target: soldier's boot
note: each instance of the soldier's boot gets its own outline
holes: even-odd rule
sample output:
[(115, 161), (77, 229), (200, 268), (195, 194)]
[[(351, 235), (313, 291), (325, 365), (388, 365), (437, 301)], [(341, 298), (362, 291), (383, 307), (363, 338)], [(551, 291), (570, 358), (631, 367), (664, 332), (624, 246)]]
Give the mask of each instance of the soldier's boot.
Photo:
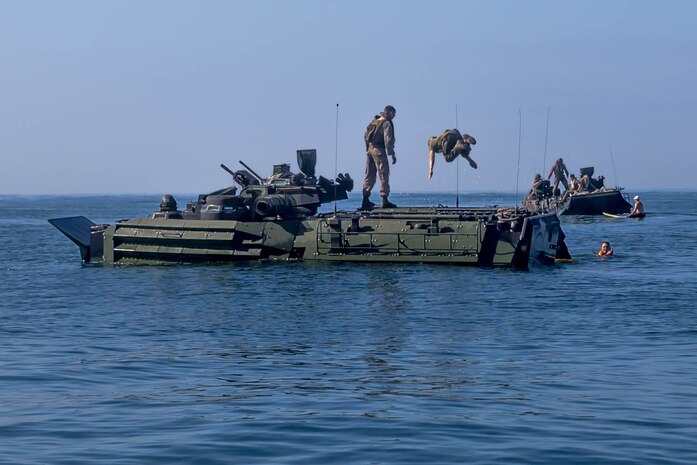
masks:
[(394, 208), (398, 207), (393, 203), (389, 201), (387, 196), (383, 196), (382, 199), (382, 208)]
[(373, 209), (376, 205), (375, 203), (371, 202), (369, 198), (369, 193), (368, 195), (364, 194), (361, 206), (362, 211), (363, 210), (369, 210)]

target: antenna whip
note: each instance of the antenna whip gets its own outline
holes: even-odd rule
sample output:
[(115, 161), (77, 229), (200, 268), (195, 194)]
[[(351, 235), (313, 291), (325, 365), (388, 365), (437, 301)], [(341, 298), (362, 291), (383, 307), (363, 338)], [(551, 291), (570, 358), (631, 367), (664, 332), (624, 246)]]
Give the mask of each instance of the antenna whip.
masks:
[[(460, 159), (459, 155), (457, 158), (456, 165), (456, 207), (460, 208), (459, 207), (459, 179), (460, 175), (459, 166), (459, 157)], [(455, 127), (457, 130), (459, 126), (458, 119), (458, 107), (456, 103), (455, 106)]]
[(544, 156), (543, 163), (543, 167), (541, 173), (544, 173), (546, 169), (546, 163), (547, 149), (548, 139), (549, 125), (550, 113), (550, 109), (548, 106), (547, 117), (546, 130), (545, 137)]
[(614, 177), (615, 179), (615, 187), (618, 189), (620, 189), (616, 171), (615, 166), (614, 160), (612, 147), (610, 147), (610, 156), (612, 164)]
[(338, 139), (339, 117), (339, 102), (336, 105), (336, 114), (335, 137), (335, 155), (334, 178), (334, 213), (336, 216), (337, 210), (336, 195), (337, 197), (336, 188), (337, 184), (336, 184), (338, 161)]
[(518, 199), (519, 191), (518, 192), (519, 186), (519, 180), (520, 162), (521, 150), (522, 128), (522, 112), (519, 107), (519, 124), (518, 157), (516, 183), (515, 207), (515, 213), (517, 214)]

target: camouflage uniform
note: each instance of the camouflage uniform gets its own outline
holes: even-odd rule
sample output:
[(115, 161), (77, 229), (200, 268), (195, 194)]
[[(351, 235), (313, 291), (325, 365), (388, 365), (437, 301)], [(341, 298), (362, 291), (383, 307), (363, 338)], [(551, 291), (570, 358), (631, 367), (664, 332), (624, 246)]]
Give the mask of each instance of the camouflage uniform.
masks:
[(558, 159), (554, 164), (551, 169), (547, 177), (548, 181), (554, 173), (555, 179), (553, 185), (553, 191), (556, 191), (560, 182), (561, 182), (565, 189), (568, 190), (569, 188), (568, 182), (566, 177), (569, 173), (562, 159)]
[(381, 115), (379, 125), (369, 143), (366, 164), (366, 176), (363, 185), (362, 191), (364, 196), (369, 196), (378, 176), (381, 184), (380, 194), (383, 198), (390, 195), (388, 155), (392, 156), (395, 154), (394, 147), (395, 142), (393, 122), (385, 118), (383, 113)]
[(450, 129), (452, 130), (447, 130), (435, 137), (430, 137), (428, 140), (428, 148), (435, 153), (443, 153), (446, 162), (451, 162), (461, 155), (465, 157), (469, 156), (471, 149), (470, 143), (464, 141), (460, 132), (456, 129)]

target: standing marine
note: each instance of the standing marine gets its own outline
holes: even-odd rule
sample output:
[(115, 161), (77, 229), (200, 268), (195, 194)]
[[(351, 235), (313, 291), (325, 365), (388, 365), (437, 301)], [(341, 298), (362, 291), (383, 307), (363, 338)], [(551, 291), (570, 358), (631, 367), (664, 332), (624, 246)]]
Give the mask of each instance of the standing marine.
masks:
[(376, 175), (380, 180), (380, 195), (382, 199), (382, 208), (393, 208), (397, 206), (388, 200), (390, 192), (388, 154), (392, 159), (392, 164), (395, 164), (397, 160), (394, 148), (395, 141), (393, 120), (397, 113), (393, 106), (387, 105), (382, 113), (376, 116), (368, 126), (364, 137), (367, 152), (366, 169), (366, 174), (362, 190), (363, 197), (361, 209), (370, 209), (376, 206), (370, 200), (371, 191), (376, 182)]
[(568, 170), (564, 163), (562, 158), (558, 158), (552, 166), (546, 180), (549, 180), (554, 173), (555, 179), (553, 185), (553, 192), (556, 192), (560, 181), (566, 190), (570, 189), (569, 188), (567, 177), (569, 174)]
[(466, 159), (472, 168), (477, 169), (477, 163), (470, 158), (471, 146), (476, 144), (476, 140), (471, 136), (467, 134), (463, 135), (456, 129), (444, 130), (440, 135), (429, 138), (427, 143), (429, 150), (429, 173), (428, 178), (431, 179), (433, 174), (433, 169), (435, 161), (435, 153), (442, 153), (447, 163), (454, 161), (459, 155)]

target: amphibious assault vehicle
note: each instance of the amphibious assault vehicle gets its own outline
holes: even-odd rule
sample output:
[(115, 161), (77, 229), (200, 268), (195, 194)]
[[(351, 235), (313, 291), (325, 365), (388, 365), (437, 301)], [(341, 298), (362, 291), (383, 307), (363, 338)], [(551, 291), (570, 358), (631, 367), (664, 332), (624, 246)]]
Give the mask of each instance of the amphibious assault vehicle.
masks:
[[(123, 220), (110, 225), (93, 223), (85, 217), (54, 218), (48, 221), (79, 246), (83, 262), (111, 264), (151, 264), (242, 261), (247, 260), (315, 260), (365, 262), (434, 263), (460, 264), (486, 267), (501, 266), (526, 269), (537, 264), (552, 264), (557, 259), (570, 259), (558, 217), (554, 214), (533, 214), (523, 209), (487, 207), (402, 207), (364, 211), (337, 211), (335, 202), (347, 199), (354, 180), (347, 174), (341, 174), (334, 180), (315, 176), (316, 150), (298, 150), (297, 156), (300, 173), (291, 173), (289, 164), (276, 165), (270, 178), (263, 178), (242, 162), (246, 169), (233, 172), (223, 165), (240, 187), (231, 186), (200, 196), (181, 211), (172, 195), (163, 196), (159, 209), (146, 218)], [(319, 212), (319, 206), (334, 202), (334, 212)]]

